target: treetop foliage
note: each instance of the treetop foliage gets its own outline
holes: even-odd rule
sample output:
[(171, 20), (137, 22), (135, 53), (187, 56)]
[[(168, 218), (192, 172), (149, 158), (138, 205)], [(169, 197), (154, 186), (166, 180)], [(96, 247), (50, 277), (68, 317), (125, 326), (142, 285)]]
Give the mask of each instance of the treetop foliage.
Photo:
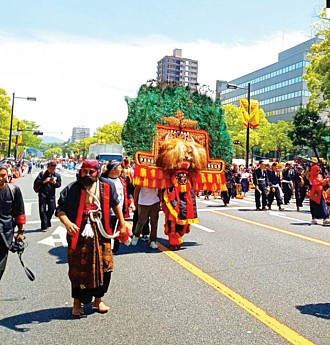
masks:
[(138, 150), (150, 151), (152, 148), (153, 139), (156, 133), (156, 124), (165, 124), (164, 117), (175, 116), (176, 111), (180, 110), (184, 112), (186, 118), (199, 121), (197, 128), (205, 130), (210, 134), (210, 153), (212, 158), (220, 158), (225, 159), (226, 163), (231, 162), (233, 155), (233, 150), (231, 138), (226, 125), (224, 113), (221, 102), (213, 99), (207, 95), (202, 93), (198, 90), (193, 90), (187, 87), (177, 86), (170, 83), (143, 84), (138, 92), (137, 98), (132, 98), (126, 97), (126, 101), (128, 106), (128, 117), (124, 125), (123, 132), (123, 144), (127, 154), (132, 155)]

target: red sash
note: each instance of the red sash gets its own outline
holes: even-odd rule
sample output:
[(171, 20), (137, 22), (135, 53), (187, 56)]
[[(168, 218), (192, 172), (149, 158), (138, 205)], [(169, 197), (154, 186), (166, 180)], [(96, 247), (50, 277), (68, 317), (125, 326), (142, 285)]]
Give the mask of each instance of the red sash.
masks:
[[(113, 234), (110, 223), (110, 195), (111, 189), (109, 184), (105, 183), (101, 184), (100, 182), (100, 192), (103, 185), (104, 191), (102, 201), (102, 220), (105, 230), (109, 236)], [(85, 204), (86, 200), (86, 195), (87, 193), (85, 189), (82, 188), (79, 202), (78, 211), (75, 223), (80, 229), (72, 236), (71, 247), (72, 250), (75, 250), (77, 245), (80, 234), (84, 211)]]

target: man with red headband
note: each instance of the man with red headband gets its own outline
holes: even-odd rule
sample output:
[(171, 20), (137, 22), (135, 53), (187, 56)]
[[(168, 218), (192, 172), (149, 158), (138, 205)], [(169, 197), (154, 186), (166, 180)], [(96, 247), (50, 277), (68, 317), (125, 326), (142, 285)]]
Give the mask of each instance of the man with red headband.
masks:
[(26, 223), (26, 219), (23, 199), (20, 188), (17, 186), (9, 185), (8, 180), (8, 174), (7, 167), (1, 164), (0, 169), (0, 281), (5, 270), (8, 256), (8, 252), (12, 244), (14, 237), (14, 230), (17, 225), (18, 231), (14, 240), (18, 242), (24, 240), (24, 224)]
[[(121, 242), (128, 243), (130, 239), (130, 234), (126, 226), (115, 187), (112, 183), (103, 182), (99, 180), (100, 166), (98, 160), (84, 160), (79, 171), (78, 180), (70, 184), (61, 191), (56, 214), (67, 229), (68, 234), (67, 238), (69, 247), (68, 252), (69, 276), (72, 288), (73, 305), (72, 314), (76, 317), (84, 316), (83, 304), (91, 303), (94, 296), (93, 309), (100, 313), (106, 313), (109, 309), (102, 300), (109, 287), (113, 265), (113, 258), (111, 244), (111, 239), (118, 237)], [(111, 207), (118, 220), (118, 226), (115, 234), (111, 226)]]

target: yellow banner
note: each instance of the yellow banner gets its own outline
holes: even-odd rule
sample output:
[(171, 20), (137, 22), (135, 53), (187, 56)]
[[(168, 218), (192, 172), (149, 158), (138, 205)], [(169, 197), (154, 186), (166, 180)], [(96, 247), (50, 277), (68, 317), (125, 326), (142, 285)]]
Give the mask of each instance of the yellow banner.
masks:
[(248, 100), (246, 98), (242, 98), (241, 100), (240, 98), (240, 103), (241, 117), (243, 125), (246, 127), (250, 124), (251, 128), (255, 128), (259, 126), (260, 117), (259, 119), (259, 102), (256, 100), (250, 100), (250, 115), (248, 110), (249, 104)]

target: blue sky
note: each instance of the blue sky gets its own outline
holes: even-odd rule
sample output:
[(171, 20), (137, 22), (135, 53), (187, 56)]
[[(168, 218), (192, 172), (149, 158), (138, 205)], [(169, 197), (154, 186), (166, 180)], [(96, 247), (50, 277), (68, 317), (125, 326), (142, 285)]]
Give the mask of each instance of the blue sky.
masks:
[(67, 139), (70, 135), (72, 126), (85, 126), (94, 129), (112, 121), (124, 122), (127, 116), (127, 109), (124, 96), (135, 97), (140, 85), (150, 78), (155, 78), (157, 61), (166, 55), (171, 55), (174, 48), (182, 48), (183, 56), (199, 60), (199, 83), (209, 85), (213, 90), (217, 79), (229, 80), (276, 62), (278, 53), (310, 38), (315, 30), (311, 26), (318, 21), (317, 15), (325, 5), (326, 0), (256, 0), (252, 1), (194, 0), (170, 0), (166, 1), (148, 0), (12, 0), (1, 3), (0, 22), (0, 87), (5, 89), (8, 94), (37, 97), (37, 102), (15, 102), (15, 116), (36, 121), (44, 132), (52, 132)]

